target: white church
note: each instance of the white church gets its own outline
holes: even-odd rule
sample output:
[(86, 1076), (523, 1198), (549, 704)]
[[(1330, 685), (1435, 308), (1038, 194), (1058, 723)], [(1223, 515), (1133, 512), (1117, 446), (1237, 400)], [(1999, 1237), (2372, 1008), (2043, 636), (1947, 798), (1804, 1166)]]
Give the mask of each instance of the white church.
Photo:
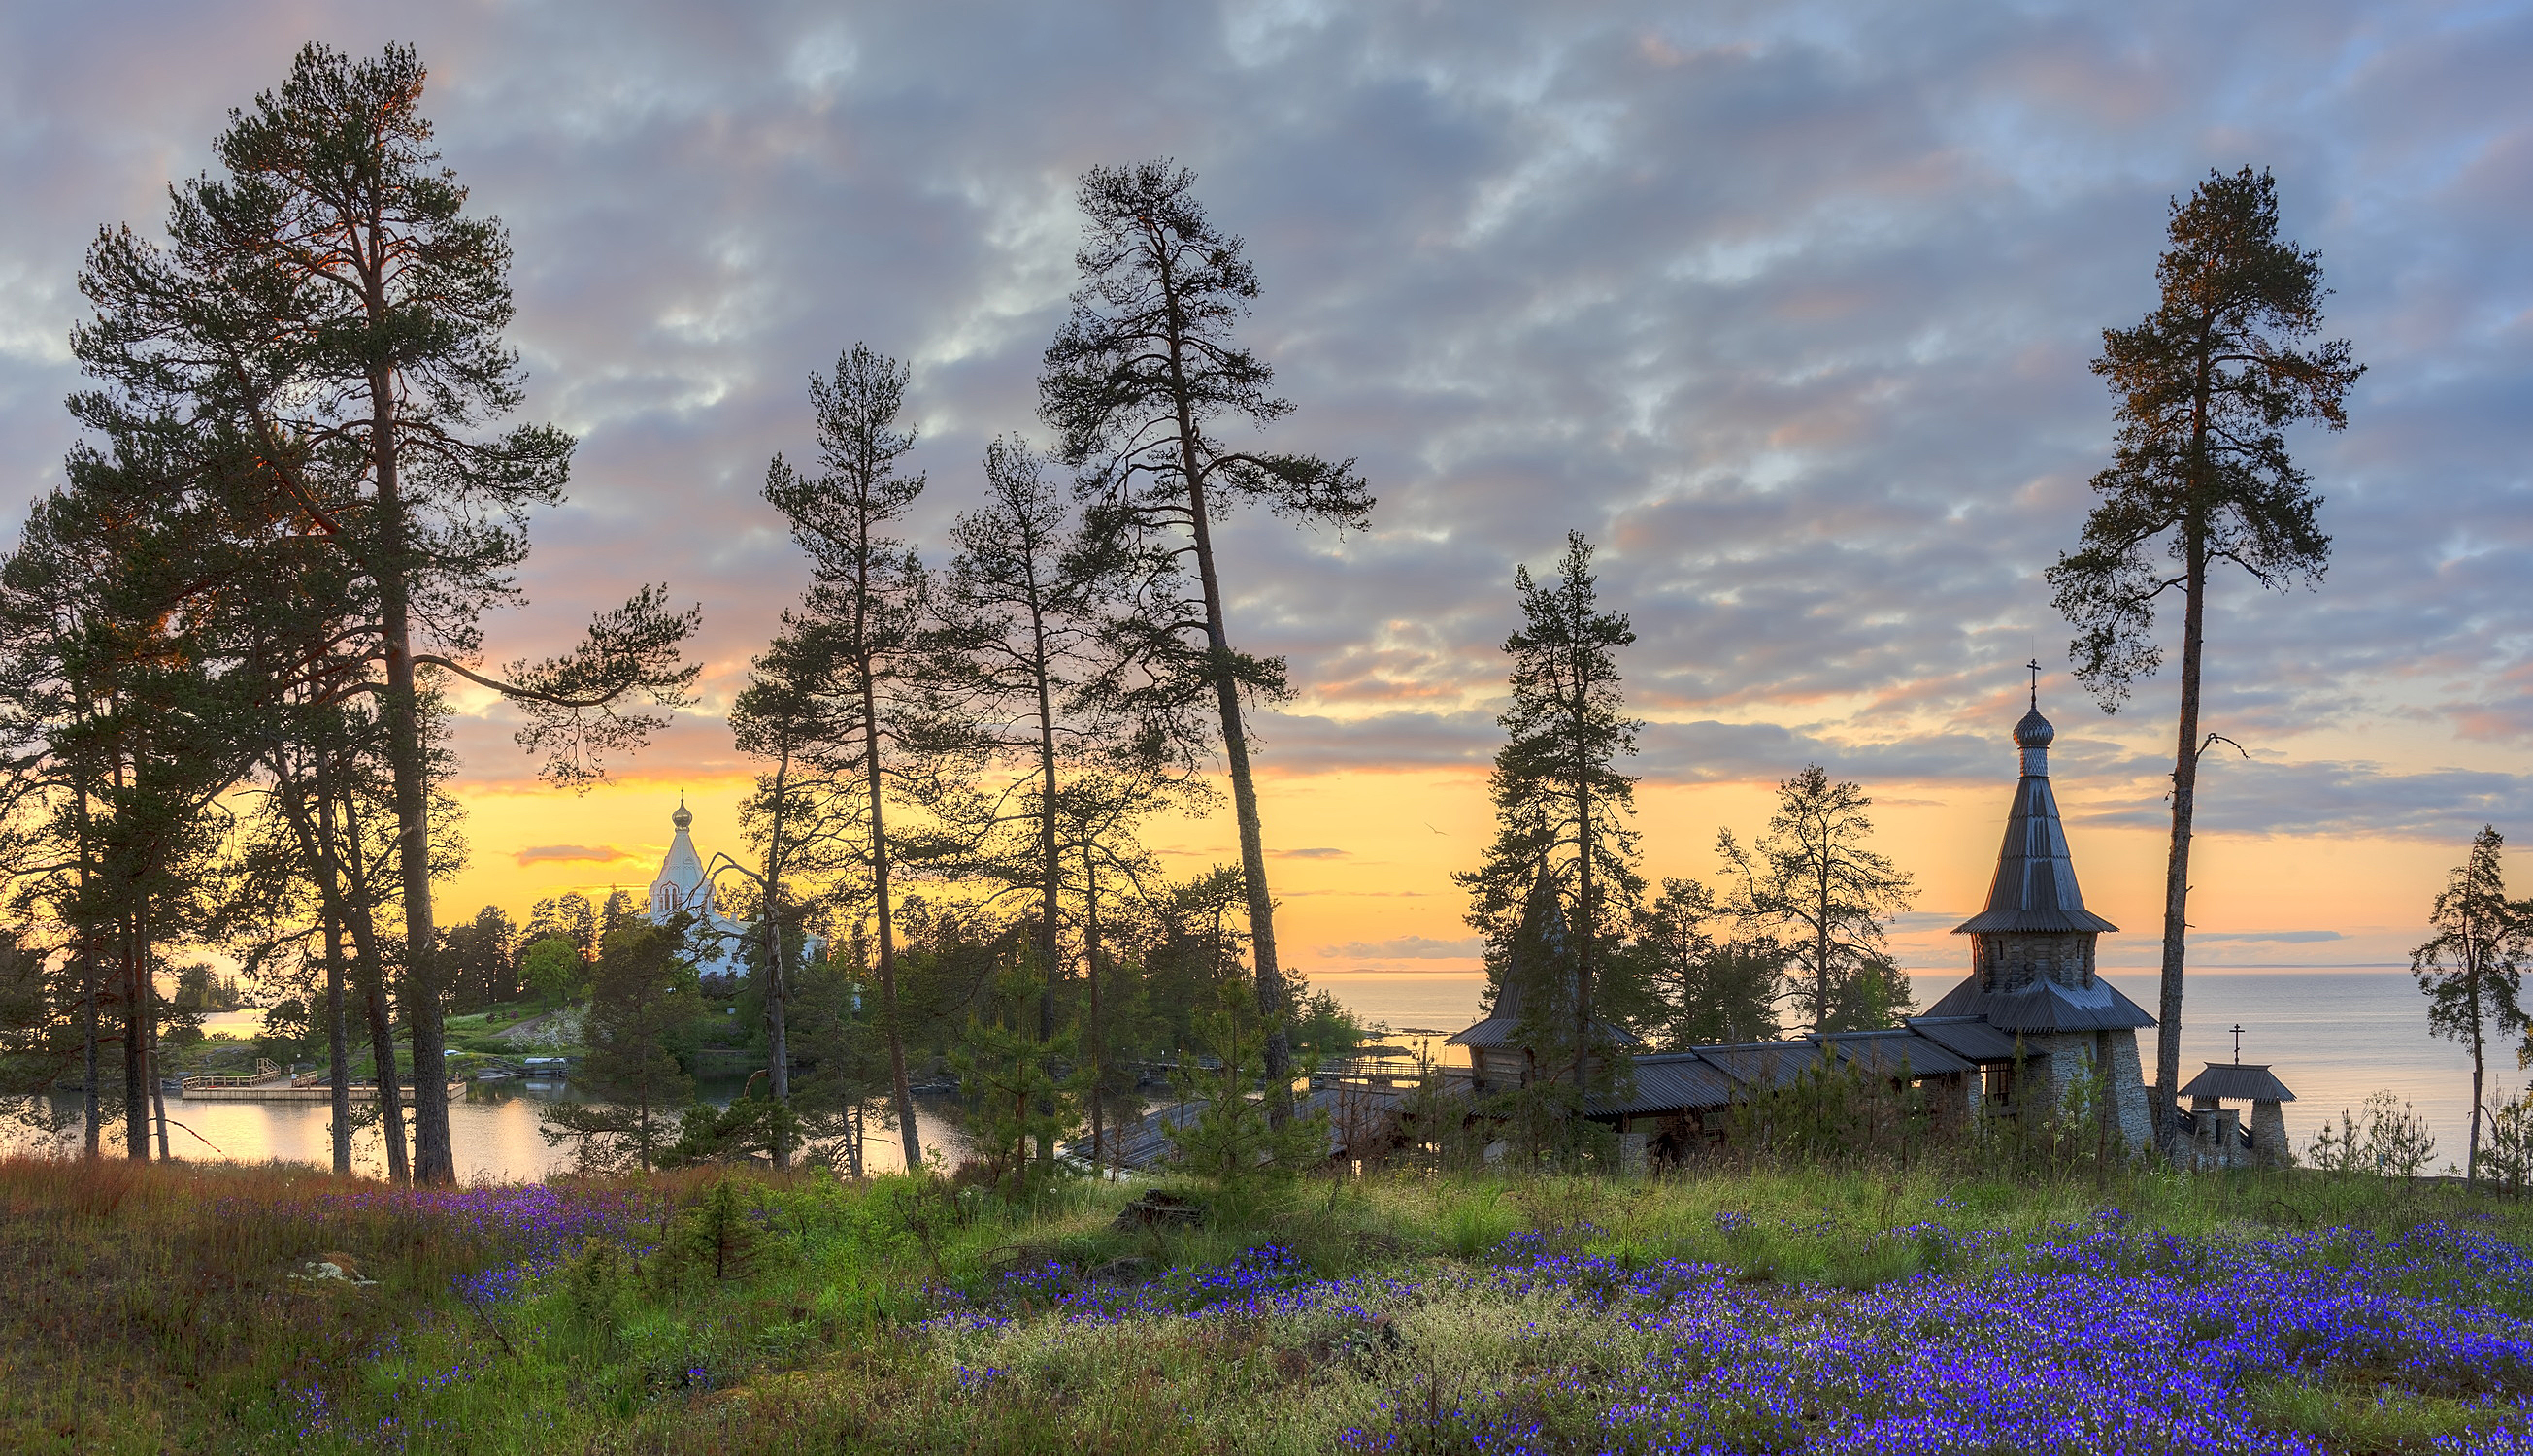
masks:
[(682, 910), (695, 916), (706, 933), (700, 938), (697, 969), (707, 988), (726, 994), (736, 989), (746, 976), (746, 940), (754, 926), (727, 915), (718, 906), (714, 884), (689, 835), (693, 817), (681, 799), (671, 818), (675, 834), (658, 875), (648, 890), (647, 913), (653, 924), (662, 924)]

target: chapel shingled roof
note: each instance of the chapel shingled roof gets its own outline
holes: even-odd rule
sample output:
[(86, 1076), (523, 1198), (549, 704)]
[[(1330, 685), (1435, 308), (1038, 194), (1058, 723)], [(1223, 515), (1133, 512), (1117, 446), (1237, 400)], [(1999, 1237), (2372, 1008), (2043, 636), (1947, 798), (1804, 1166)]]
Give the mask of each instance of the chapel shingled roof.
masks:
[(2090, 986), (2070, 987), (2044, 977), (2017, 990), (1983, 991), (1979, 976), (1973, 973), (1926, 1012), (1928, 1018), (1980, 1018), (1993, 1027), (2008, 1034), (2138, 1028), (2156, 1024), (2155, 1019), (2097, 976)]
[(2264, 1065), (2208, 1063), (2201, 1074), (2180, 1089), (2179, 1095), (2186, 1098), (2207, 1097), (2235, 1100), (2279, 1101), (2295, 1100), (2295, 1095)]
[(2015, 727), (2014, 739), (2022, 753), (2022, 770), (2008, 817), (1998, 864), (1984, 909), (1956, 928), (1955, 933), (2009, 932), (2110, 932), (2118, 927), (2085, 908), (2046, 767), (2046, 752), (2055, 730), (2035, 705)]

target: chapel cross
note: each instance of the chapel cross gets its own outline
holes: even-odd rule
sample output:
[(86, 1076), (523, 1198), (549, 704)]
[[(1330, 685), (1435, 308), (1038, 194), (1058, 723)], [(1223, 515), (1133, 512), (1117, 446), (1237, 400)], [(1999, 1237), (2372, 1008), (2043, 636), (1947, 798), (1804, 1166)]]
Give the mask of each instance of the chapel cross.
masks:
[(2041, 669), (2035, 658), (2026, 665), (2032, 674), (2031, 689), (2031, 706), (2036, 713), (2036, 687)]
[(2235, 1064), (2240, 1065), (2241, 1039), (2244, 1029), (2240, 1023), (2236, 1023), (2230, 1029), (2234, 1037), (2234, 1051), (2233, 1060)]

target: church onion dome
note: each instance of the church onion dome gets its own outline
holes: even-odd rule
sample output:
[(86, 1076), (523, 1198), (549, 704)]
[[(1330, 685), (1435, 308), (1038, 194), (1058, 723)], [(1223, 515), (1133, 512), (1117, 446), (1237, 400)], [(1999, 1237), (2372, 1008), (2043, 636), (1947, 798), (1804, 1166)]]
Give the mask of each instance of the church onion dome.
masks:
[(672, 818), (673, 828), (681, 832), (690, 829), (693, 817), (681, 798), (678, 806), (673, 813)]
[(2085, 908), (2045, 763), (2046, 750), (2055, 730), (2035, 706), (2016, 726), (2013, 736), (2023, 756), (2022, 772), (2008, 817), (1997, 869), (1984, 910), (1957, 927), (1955, 933), (2052, 933), (2116, 931), (2116, 926)]

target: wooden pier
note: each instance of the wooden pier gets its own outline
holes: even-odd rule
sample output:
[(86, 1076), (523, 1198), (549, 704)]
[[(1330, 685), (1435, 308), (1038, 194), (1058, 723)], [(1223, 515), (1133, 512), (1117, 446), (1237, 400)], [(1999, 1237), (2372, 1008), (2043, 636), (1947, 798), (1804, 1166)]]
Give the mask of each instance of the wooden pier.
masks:
[[(332, 1090), (324, 1073), (306, 1074), (295, 1077), (269, 1061), (262, 1061), (255, 1076), (202, 1076), (182, 1079), (182, 1095), (187, 1101), (327, 1102)], [(347, 1088), (351, 1101), (374, 1100), (380, 1095), (377, 1084), (354, 1084)], [(447, 1084), (448, 1096), (462, 1096), (466, 1082), (454, 1079)], [(408, 1094), (413, 1090), (410, 1082), (400, 1084)]]

